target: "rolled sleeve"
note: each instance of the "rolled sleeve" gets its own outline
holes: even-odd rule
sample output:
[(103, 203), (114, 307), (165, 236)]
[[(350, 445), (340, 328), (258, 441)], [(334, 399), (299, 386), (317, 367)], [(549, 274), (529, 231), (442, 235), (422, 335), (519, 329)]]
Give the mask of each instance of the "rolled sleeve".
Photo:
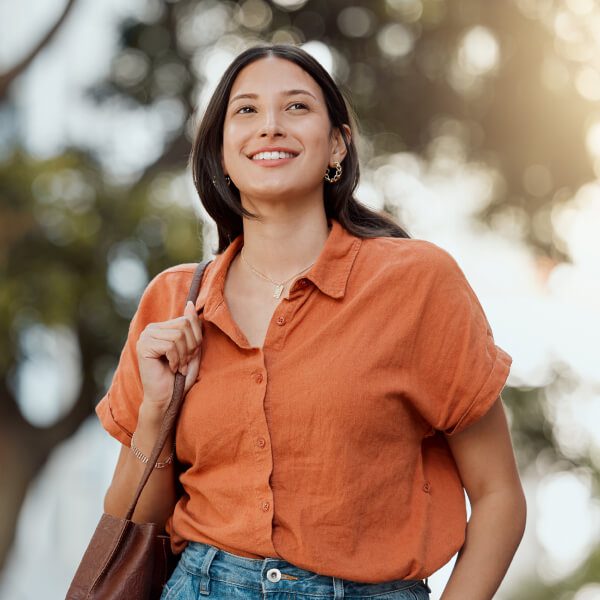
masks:
[(131, 438), (133, 433), (117, 420), (110, 404), (110, 394), (106, 394), (97, 405), (95, 411), (102, 425), (107, 432), (123, 444), (130, 447)]
[(491, 407), (500, 395), (509, 374), (512, 357), (495, 343), (491, 328), (479, 300), (456, 261), (444, 250), (438, 247), (433, 259), (429, 261), (428, 279), (430, 288), (423, 305), (420, 321), (416, 329), (412, 387), (414, 404), (419, 412), (434, 430), (442, 431), (448, 435), (454, 435), (480, 419)]
[(480, 391), (459, 419), (456, 424), (448, 428), (443, 432), (448, 435), (452, 435), (458, 433), (477, 421), (485, 415), (499, 397), (509, 375), (512, 358), (500, 346), (495, 346), (496, 350), (496, 357), (493, 364), (492, 371)]
[(147, 322), (147, 306), (148, 298), (143, 296), (137, 311), (130, 324), (128, 335), (109, 389), (106, 394), (97, 405), (95, 411), (102, 425), (108, 433), (129, 447), (132, 435), (136, 428), (139, 409), (143, 399), (143, 390), (137, 360), (136, 347), (137, 341)]
[(141, 334), (149, 323), (164, 321), (182, 315), (188, 287), (196, 265), (183, 265), (166, 270), (159, 274), (150, 282), (142, 295), (137, 309), (130, 323), (127, 338), (110, 386), (107, 392), (97, 405), (95, 411), (102, 425), (109, 434), (125, 445), (129, 446), (133, 432), (136, 430), (139, 410), (143, 400), (143, 388), (138, 365), (136, 345)]

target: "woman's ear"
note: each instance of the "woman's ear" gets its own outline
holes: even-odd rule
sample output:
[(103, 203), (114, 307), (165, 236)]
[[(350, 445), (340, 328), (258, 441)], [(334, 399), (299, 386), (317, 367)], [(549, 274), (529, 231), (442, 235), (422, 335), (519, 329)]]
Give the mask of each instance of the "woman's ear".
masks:
[[(334, 128), (332, 133), (330, 159), (330, 164), (334, 162), (342, 162), (347, 153), (347, 148), (339, 128)], [(342, 127), (349, 142), (351, 139), (352, 133), (350, 128), (347, 124), (343, 124)]]

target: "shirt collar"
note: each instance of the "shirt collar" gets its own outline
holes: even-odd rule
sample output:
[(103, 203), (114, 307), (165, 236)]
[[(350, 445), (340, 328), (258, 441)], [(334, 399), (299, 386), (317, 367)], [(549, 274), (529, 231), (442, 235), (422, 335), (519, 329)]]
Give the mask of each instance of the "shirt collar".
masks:
[[(329, 217), (331, 229), (321, 252), (316, 261), (302, 277), (310, 280), (324, 293), (333, 298), (343, 298), (345, 294), (347, 281), (355, 259), (362, 243), (362, 239), (352, 234), (335, 218)], [(205, 316), (209, 316), (224, 300), (224, 282), (230, 264), (243, 245), (243, 233), (236, 237), (222, 253), (216, 256), (207, 269), (196, 304), (197, 311), (204, 309)]]

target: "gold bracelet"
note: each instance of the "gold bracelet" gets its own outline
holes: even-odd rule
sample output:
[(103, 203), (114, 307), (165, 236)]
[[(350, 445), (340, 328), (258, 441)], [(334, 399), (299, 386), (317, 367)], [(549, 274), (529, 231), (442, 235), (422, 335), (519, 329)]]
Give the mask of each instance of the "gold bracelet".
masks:
[[(135, 432), (132, 436), (130, 448), (132, 452), (139, 460), (145, 464), (148, 464), (149, 458), (142, 453), (135, 445), (134, 440)], [(173, 450), (167, 459), (163, 462), (155, 462), (154, 468), (158, 469), (163, 468), (173, 463), (175, 447), (175, 444), (173, 444)]]

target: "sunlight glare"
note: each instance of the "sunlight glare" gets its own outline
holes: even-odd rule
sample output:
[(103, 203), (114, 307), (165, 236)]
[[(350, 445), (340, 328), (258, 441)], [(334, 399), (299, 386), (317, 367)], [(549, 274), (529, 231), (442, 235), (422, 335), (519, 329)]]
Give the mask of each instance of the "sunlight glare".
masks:
[(548, 559), (540, 562), (540, 575), (548, 582), (557, 581), (566, 576), (579, 566), (593, 546), (600, 531), (600, 509), (597, 502), (592, 500), (590, 477), (572, 472), (560, 472), (547, 475), (541, 482), (537, 494), (537, 509), (538, 513), (537, 530), (538, 537)]
[(82, 382), (81, 367), (81, 358), (78, 341), (73, 330), (63, 325), (48, 327), (41, 324), (34, 324), (20, 333), (20, 344), (25, 358), (19, 365), (16, 376), (17, 401), (22, 414), (28, 422), (37, 427), (50, 427), (61, 419), (72, 407), (76, 399)]
[(333, 68), (333, 56), (327, 45), (321, 42), (312, 40), (300, 46), (307, 52), (316, 59), (327, 72), (331, 75)]
[(470, 74), (478, 76), (483, 75), (496, 68), (499, 61), (500, 51), (498, 43), (496, 38), (492, 31), (486, 27), (479, 25), (470, 29), (464, 36), (458, 50), (458, 62), (463, 69)]

